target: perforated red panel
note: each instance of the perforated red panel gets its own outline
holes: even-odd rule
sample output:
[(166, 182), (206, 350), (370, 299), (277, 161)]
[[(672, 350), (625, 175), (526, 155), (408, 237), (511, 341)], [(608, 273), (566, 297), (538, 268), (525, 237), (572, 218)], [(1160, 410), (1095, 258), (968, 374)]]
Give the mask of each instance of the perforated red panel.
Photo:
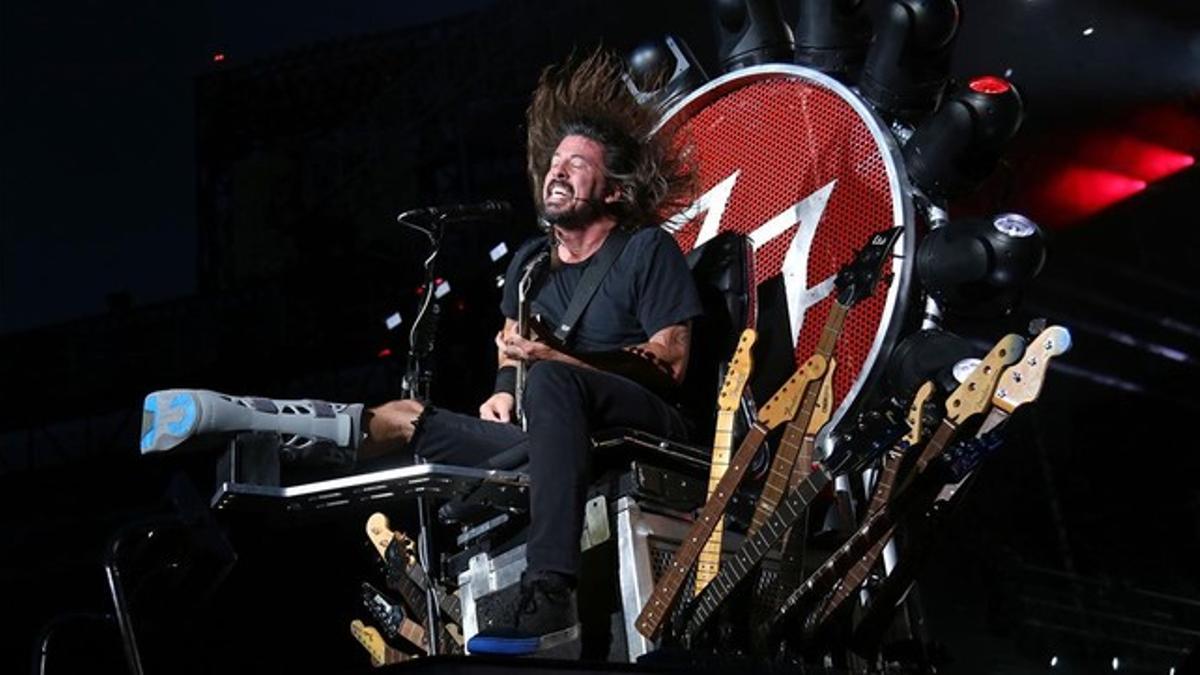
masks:
[[(820, 283), (831, 289), (831, 279), (873, 232), (904, 223), (908, 196), (899, 183), (893, 157), (884, 143), (873, 135), (865, 117), (848, 102), (849, 91), (789, 65), (768, 73), (758, 69), (710, 83), (666, 119), (666, 127), (677, 131), (677, 140), (693, 145), (700, 173), (700, 198), (693, 208), (668, 223), (685, 253), (720, 231), (730, 230), (749, 235), (755, 247), (756, 284), (783, 273), (788, 292), (789, 319), (802, 319), (795, 355), (801, 361), (813, 353), (833, 300), (833, 293), (806, 307)], [(838, 366), (834, 383), (838, 402), (843, 400), (867, 367), (872, 345), (894, 319), (888, 301), (888, 285), (880, 285), (873, 296), (853, 307), (837, 347)]]

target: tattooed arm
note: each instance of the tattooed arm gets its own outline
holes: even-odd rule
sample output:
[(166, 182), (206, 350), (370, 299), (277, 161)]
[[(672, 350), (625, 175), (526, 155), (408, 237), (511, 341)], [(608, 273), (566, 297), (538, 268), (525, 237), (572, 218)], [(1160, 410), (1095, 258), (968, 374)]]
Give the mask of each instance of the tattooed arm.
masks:
[[(624, 348), (624, 350), (641, 358), (673, 380), (677, 384), (682, 383), (686, 370), (690, 353), (691, 321), (665, 327), (652, 335), (647, 342)], [(496, 339), (502, 365), (523, 359), (529, 362), (541, 360), (555, 360), (583, 367), (596, 367), (538, 341), (521, 338), (513, 331), (503, 330)]]
[(690, 352), (691, 330), (691, 321), (672, 325), (658, 331), (645, 343), (625, 348), (626, 350), (645, 359), (668, 375), (678, 384), (682, 382), (686, 373)]

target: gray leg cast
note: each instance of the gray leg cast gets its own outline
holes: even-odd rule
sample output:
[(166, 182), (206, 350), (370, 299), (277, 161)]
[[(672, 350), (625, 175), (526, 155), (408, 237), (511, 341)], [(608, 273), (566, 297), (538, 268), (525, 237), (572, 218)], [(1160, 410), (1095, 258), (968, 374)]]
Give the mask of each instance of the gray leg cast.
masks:
[(364, 405), (335, 403), (317, 400), (280, 400), (248, 396), (233, 396), (206, 390), (173, 389), (153, 392), (145, 398), (140, 448), (143, 454), (173, 450), (191, 439), (200, 439), (208, 436), (244, 432), (270, 432), (279, 433), (283, 460), (292, 461), (351, 464), (361, 440), (360, 421)]

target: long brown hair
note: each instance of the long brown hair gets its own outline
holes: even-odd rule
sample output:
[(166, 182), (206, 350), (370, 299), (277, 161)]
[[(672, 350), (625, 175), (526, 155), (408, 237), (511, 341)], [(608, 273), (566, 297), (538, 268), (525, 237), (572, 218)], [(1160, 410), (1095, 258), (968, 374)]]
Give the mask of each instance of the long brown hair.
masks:
[(623, 80), (624, 64), (619, 57), (600, 47), (585, 55), (572, 54), (565, 63), (544, 68), (527, 111), (527, 167), (535, 203), (541, 211), (543, 182), (553, 153), (563, 138), (569, 135), (583, 135), (604, 146), (606, 180), (620, 188), (620, 199), (609, 206), (623, 228), (638, 228), (656, 224), (659, 218), (688, 206), (693, 198), (695, 173), (686, 147), (674, 139), (651, 133), (659, 119), (657, 113), (638, 104)]

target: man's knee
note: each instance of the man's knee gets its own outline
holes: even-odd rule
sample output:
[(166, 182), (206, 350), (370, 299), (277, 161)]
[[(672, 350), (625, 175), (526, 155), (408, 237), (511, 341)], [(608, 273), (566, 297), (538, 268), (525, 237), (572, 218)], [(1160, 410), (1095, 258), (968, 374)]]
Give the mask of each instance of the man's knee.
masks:
[(390, 441), (399, 440), (406, 442), (411, 440), (415, 427), (416, 420), (420, 417), (424, 410), (424, 405), (417, 401), (405, 399), (388, 402), (370, 410), (370, 418), (367, 425), (369, 437), (379, 441)]

